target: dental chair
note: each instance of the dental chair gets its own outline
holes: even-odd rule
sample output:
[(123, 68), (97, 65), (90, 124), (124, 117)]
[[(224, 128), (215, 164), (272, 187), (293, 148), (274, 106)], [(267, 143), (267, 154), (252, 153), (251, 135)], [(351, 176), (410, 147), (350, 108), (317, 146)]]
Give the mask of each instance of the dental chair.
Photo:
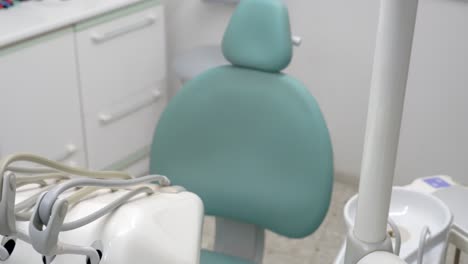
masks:
[(328, 130), (317, 102), (302, 83), (281, 72), (288, 66), (292, 58), (292, 42), (287, 8), (281, 0), (243, 0), (238, 6), (225, 33), (222, 45), (224, 56), (232, 65), (211, 69), (188, 82), (171, 101), (162, 115), (155, 132), (151, 154), (151, 172), (168, 176), (174, 184), (183, 186), (201, 197), (205, 205), (206, 215), (216, 216), (216, 234), (214, 251), (201, 250), (201, 264), (240, 264), (261, 263), (264, 249), (264, 230), (268, 229), (278, 234), (292, 238), (301, 238), (312, 234), (322, 222), (329, 207), (333, 182), (333, 154)]

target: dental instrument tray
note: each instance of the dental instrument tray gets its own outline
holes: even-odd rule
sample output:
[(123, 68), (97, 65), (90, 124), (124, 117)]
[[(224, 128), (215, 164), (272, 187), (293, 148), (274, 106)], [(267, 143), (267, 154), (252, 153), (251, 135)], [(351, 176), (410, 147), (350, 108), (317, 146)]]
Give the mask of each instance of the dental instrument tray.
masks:
[[(171, 186), (168, 178), (161, 175), (151, 175), (135, 178), (123, 172), (101, 171), (89, 171), (63, 165), (38, 156), (27, 154), (20, 154), (7, 157), (0, 161), (0, 242), (0, 262), (30, 264), (36, 263), (79, 264), (126, 264), (136, 260), (138, 264), (155, 263), (198, 263), (203, 207), (201, 200), (195, 194), (185, 191), (183, 187)], [(40, 165), (40, 167), (17, 167), (16, 162), (27, 162)]]

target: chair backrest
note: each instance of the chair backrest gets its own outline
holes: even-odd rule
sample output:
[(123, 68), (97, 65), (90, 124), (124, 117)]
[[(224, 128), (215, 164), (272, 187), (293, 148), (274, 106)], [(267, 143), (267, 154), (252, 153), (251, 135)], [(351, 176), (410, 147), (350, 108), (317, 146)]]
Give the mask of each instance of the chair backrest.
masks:
[(151, 155), (151, 172), (168, 176), (174, 184), (183, 186), (199, 195), (204, 201), (206, 213), (254, 224), (289, 237), (302, 237), (310, 234), (319, 226), (328, 210), (333, 182), (333, 157), (329, 133), (318, 104), (302, 83), (280, 72), (291, 62), (292, 48), (288, 12), (281, 0), (242, 0), (234, 14), (223, 39), (223, 50), (225, 57), (234, 65), (219, 67), (208, 71), (188, 82), (170, 102), (162, 115), (155, 132)]

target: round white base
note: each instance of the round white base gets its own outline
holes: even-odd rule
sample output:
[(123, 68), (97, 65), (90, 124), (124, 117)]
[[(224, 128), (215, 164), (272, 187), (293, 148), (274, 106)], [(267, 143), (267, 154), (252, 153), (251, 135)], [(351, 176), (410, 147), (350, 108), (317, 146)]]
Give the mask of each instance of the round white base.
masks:
[[(395, 222), (400, 231), (402, 239), (400, 257), (410, 264), (416, 264), (421, 234), (425, 227), (429, 228), (431, 235), (424, 246), (424, 264), (440, 264), (445, 263), (445, 255), (448, 241), (448, 237), (453, 218), (452, 214), (447, 206), (437, 198), (430, 195), (405, 189), (400, 187), (394, 187), (392, 194), (389, 217)], [(345, 221), (349, 231), (353, 226), (358, 199), (357, 195), (349, 200), (344, 209)], [(345, 250), (344, 244), (334, 264), (339, 264), (343, 263)]]

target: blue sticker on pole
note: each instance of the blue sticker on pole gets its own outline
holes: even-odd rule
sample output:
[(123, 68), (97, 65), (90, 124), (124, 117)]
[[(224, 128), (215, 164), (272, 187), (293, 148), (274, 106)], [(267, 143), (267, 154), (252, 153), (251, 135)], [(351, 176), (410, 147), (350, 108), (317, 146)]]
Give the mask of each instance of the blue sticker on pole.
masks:
[(442, 188), (446, 188), (451, 186), (449, 183), (441, 178), (437, 177), (431, 177), (433, 178), (428, 178), (424, 179), (424, 182), (432, 187), (437, 189)]

